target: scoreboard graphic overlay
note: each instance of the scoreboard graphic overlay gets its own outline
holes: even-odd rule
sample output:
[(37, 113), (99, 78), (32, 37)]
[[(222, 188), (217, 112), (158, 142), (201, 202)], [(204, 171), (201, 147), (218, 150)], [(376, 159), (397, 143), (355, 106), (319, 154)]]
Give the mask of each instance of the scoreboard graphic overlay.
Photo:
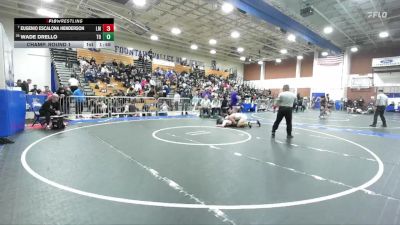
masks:
[(17, 48), (114, 48), (114, 18), (31, 18), (14, 18), (14, 47)]

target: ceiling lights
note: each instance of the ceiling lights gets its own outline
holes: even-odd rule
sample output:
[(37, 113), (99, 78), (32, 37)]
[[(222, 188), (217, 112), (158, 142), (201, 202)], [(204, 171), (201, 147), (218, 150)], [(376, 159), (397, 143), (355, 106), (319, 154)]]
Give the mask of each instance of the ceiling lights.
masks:
[(189, 47), (193, 50), (197, 50), (198, 48), (199, 47), (195, 44), (193, 44)]
[(216, 50), (215, 49), (211, 49), (213, 50), (210, 50), (210, 54), (216, 54)]
[(259, 65), (262, 65), (263, 63), (262, 59), (261, 61), (260, 59), (258, 62)]
[(357, 47), (353, 47), (349, 50), (352, 52), (357, 52), (358, 50), (358, 48)]
[(139, 7), (143, 7), (146, 3), (146, 0), (133, 0), (134, 5)]
[(301, 55), (297, 56), (297, 58), (298, 60), (302, 60), (304, 58), (302, 57), (304, 56)]
[(386, 31), (382, 31), (384, 32), (380, 32), (379, 35), (380, 38), (385, 38), (389, 36), (389, 33)]
[(171, 33), (175, 35), (179, 35), (181, 32), (182, 31), (178, 28), (175, 27), (171, 29)]
[(53, 12), (43, 8), (39, 8), (38, 10), (37, 8), (37, 14), (43, 16), (51, 18), (58, 18), (59, 16), (59, 14), (55, 12)]
[(241, 61), (245, 61), (246, 59), (247, 58), (243, 56), (241, 57), (240, 58)]
[(328, 56), (328, 52), (325, 52), (325, 51), (320, 54), (323, 56)]
[(282, 54), (287, 54), (288, 50), (287, 52), (287, 49), (281, 49), (280, 52)]
[(210, 39), (209, 42), (210, 45), (214, 45), (218, 43), (217, 42), (215, 39)]
[(158, 36), (153, 34), (154, 35), (151, 35), (150, 39), (154, 41), (157, 41), (158, 40)]
[(244, 51), (244, 48), (242, 47), (238, 47), (237, 50), (239, 53), (240, 53)]
[(50, 3), (54, 1), (55, 0), (41, 0), (44, 2)]
[(227, 2), (225, 2), (223, 3), (221, 8), (224, 13), (229, 13), (233, 11), (234, 7), (233, 5)]
[(277, 64), (278, 63), (281, 63), (283, 61), (279, 58), (275, 60)]
[(324, 28), (323, 31), (325, 34), (329, 34), (333, 32), (333, 28), (329, 26), (328, 26)]
[(240, 37), (240, 33), (237, 31), (232, 31), (231, 33), (231, 37), (234, 38), (239, 38)]
[(294, 42), (296, 41), (296, 36), (293, 34), (289, 34), (287, 38), (289, 41)]

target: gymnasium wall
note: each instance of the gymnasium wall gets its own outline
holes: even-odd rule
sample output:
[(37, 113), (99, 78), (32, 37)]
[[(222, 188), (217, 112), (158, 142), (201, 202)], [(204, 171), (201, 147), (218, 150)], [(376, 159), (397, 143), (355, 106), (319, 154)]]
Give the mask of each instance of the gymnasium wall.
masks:
[[(361, 50), (355, 54), (351, 55), (350, 75), (349, 77), (356, 75), (363, 76), (368, 76), (373, 78), (373, 84), (375, 88), (370, 88), (374, 90), (367, 89), (358, 91), (357, 89), (353, 89), (352, 93), (348, 92), (348, 98), (352, 99), (360, 95), (368, 97), (377, 95), (376, 89), (384, 89), (384, 93), (400, 93), (400, 72), (373, 73), (371, 64), (373, 58), (380, 58), (385, 57), (400, 56), (400, 46), (393, 46), (391, 47), (381, 48), (377, 48), (366, 50)], [(389, 98), (389, 102), (394, 101), (397, 107), (399, 100), (396, 98)], [(351, 81), (349, 78), (349, 85)]]
[(314, 58), (314, 54), (309, 54), (311, 55), (304, 56), (304, 57), (301, 61), (300, 77), (312, 77), (313, 75), (313, 70)]
[[(296, 93), (299, 93), (303, 96), (310, 96), (313, 92), (324, 93), (329, 93), (333, 99), (339, 99), (343, 97), (345, 90), (345, 83), (346, 79), (343, 79), (344, 74), (342, 62), (341, 64), (331, 66), (321, 65), (314, 63), (314, 54), (307, 56), (302, 60), (298, 62), (302, 63), (300, 69), (298, 72), (298, 77), (296, 77), (296, 63), (297, 59), (285, 60), (280, 64), (275, 65), (275, 62), (266, 62), (266, 75), (265, 80), (260, 80), (254, 76), (256, 78), (252, 82), (256, 87), (268, 89), (277, 89), (281, 90), (282, 86), (286, 84), (289, 84), (291, 88), (294, 88)], [(246, 72), (245, 70), (245, 77), (249, 77)]]
[(324, 65), (320, 65), (317, 63), (315, 63), (313, 69), (313, 75), (311, 85), (312, 92), (317, 93), (329, 93), (332, 99), (339, 100), (344, 96), (345, 92), (345, 84), (343, 79), (342, 79), (344, 75), (343, 70), (343, 63), (335, 65), (328, 66)]
[(371, 74), (372, 72), (372, 58), (379, 58), (384, 57), (399, 56), (400, 54), (400, 48), (399, 46), (395, 46), (393, 47), (381, 48), (377, 48), (365, 50), (366, 49), (361, 49), (356, 53), (351, 55), (350, 75), (351, 74), (360, 74), (358, 75)]
[[(210, 69), (211, 65), (211, 60), (215, 59), (217, 63), (216, 66), (222, 70), (233, 68), (233, 69), (237, 70), (238, 77), (243, 78), (244, 70), (244, 65), (239, 59), (230, 61), (226, 60), (221, 60), (217, 58), (211, 56), (207, 57), (203, 55), (197, 54), (195, 50), (191, 50), (189, 46), (182, 46), (182, 51), (178, 51), (171, 48), (165, 47), (160, 45), (160, 43), (156, 41), (152, 41), (149, 43), (141, 39), (129, 40), (121, 39), (116, 35), (115, 43), (119, 46), (128, 47), (145, 51), (147, 51), (151, 48), (153, 52), (156, 52), (162, 54), (170, 55), (176, 57), (184, 57), (188, 59), (191, 59), (204, 62), (206, 69)], [(115, 49), (105, 50), (105, 52), (115, 52)], [(203, 46), (199, 46), (200, 49)], [(203, 45), (206, 46), (206, 44)]]
[(359, 99), (362, 97), (364, 100), (364, 101), (368, 103), (371, 99), (371, 96), (375, 96), (374, 97), (377, 95), (376, 88), (372, 87), (371, 88), (365, 89), (359, 89), (361, 90), (355, 89), (347, 88), (347, 98), (352, 100)]
[(258, 80), (260, 79), (260, 75), (261, 67), (258, 63), (253, 63), (251, 64), (245, 64), (244, 67), (244, 80), (248, 81), (251, 80)]
[[(51, 86), (51, 64), (50, 53), (49, 49), (35, 48), (14, 48), (14, 53), (13, 57), (14, 63), (14, 76), (15, 82), (19, 79), (23, 80), (32, 79), (32, 84), (38, 84), (38, 88), (41, 88), (43, 91), (44, 86)], [(12, 46), (14, 45), (14, 35), (13, 18), (4, 17), (0, 17), (0, 21), (3, 25), (7, 36)]]
[[(359, 74), (372, 76), (371, 71), (371, 66), (372, 58), (381, 57), (387, 57), (396, 55), (400, 55), (400, 47), (388, 48), (380, 50), (374, 49), (370, 51), (360, 51), (356, 53), (345, 52), (344, 63), (330, 66), (320, 65), (315, 61), (313, 55), (306, 56), (301, 62), (300, 71), (297, 72), (298, 77), (291, 75), (295, 66), (291, 60), (281, 64), (284, 68), (278, 68), (281, 66), (276, 66), (274, 62), (266, 62), (266, 80), (261, 80), (256, 76), (249, 76), (245, 69), (245, 77), (254, 79), (252, 83), (256, 86), (261, 88), (272, 89), (281, 88), (284, 84), (288, 84), (292, 87), (297, 89), (296, 92), (303, 92), (306, 88), (310, 89), (310, 93), (316, 92), (329, 93), (333, 99), (340, 99), (345, 96), (352, 97), (360, 95), (363, 96), (370, 96), (373, 92), (365, 90), (360, 91), (348, 89), (351, 84), (351, 78), (356, 71)], [(396, 87), (400, 86), (400, 72), (393, 72), (391, 73), (378, 73), (373, 74), (374, 78), (374, 86), (383, 87)]]
[(286, 59), (281, 62), (282, 63), (277, 63), (274, 61), (266, 62), (265, 65), (265, 77), (263, 77), (267, 80), (272, 79), (291, 78), (295, 78), (296, 76), (296, 65), (297, 59), (295, 58), (289, 58), (291, 59)]

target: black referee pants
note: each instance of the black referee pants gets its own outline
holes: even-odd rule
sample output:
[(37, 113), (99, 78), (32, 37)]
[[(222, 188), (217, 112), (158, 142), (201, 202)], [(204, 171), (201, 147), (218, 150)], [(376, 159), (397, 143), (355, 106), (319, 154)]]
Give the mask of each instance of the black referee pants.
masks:
[(386, 107), (384, 106), (377, 106), (374, 114), (373, 125), (376, 125), (377, 123), (378, 115), (379, 115), (381, 119), (384, 126), (388, 125), (386, 124), (386, 120), (384, 116), (384, 114)]
[(278, 129), (279, 125), (283, 118), (285, 118), (287, 126), (286, 128), (287, 132), (287, 135), (291, 135), (292, 131), (292, 107), (284, 107), (280, 106), (278, 112), (276, 120), (273, 125), (272, 133), (273, 132), (274, 134), (277, 129)]

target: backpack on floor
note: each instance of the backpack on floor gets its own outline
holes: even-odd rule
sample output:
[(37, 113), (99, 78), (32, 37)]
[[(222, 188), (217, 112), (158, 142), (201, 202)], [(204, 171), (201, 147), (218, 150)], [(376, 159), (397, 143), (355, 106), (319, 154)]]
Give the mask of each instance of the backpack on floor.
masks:
[(52, 129), (56, 130), (60, 129), (64, 129), (65, 127), (64, 120), (63, 122), (63, 117), (53, 117), (51, 118), (52, 122)]

